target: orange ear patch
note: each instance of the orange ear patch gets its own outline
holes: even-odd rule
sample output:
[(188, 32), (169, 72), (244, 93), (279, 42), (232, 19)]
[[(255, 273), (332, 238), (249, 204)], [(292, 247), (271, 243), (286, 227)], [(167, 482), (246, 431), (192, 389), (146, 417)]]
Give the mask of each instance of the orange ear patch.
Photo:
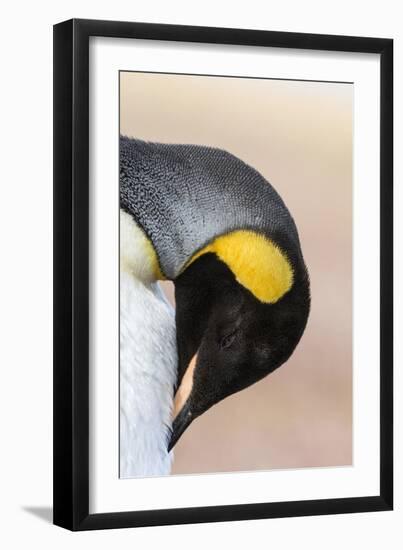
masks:
[(188, 265), (204, 254), (210, 252), (215, 253), (219, 259), (226, 263), (239, 283), (253, 293), (256, 298), (264, 303), (275, 303), (290, 289), (293, 283), (293, 272), (288, 258), (274, 242), (262, 235), (250, 230), (237, 230), (226, 235), (220, 236), (194, 255)]

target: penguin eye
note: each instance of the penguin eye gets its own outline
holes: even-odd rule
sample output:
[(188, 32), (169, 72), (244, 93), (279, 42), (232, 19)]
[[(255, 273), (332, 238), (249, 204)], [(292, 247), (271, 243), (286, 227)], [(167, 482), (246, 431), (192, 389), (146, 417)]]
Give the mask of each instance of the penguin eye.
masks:
[(235, 340), (236, 332), (237, 331), (235, 331), (231, 333), (222, 338), (220, 342), (220, 348), (222, 349), (226, 349), (230, 347), (234, 341)]

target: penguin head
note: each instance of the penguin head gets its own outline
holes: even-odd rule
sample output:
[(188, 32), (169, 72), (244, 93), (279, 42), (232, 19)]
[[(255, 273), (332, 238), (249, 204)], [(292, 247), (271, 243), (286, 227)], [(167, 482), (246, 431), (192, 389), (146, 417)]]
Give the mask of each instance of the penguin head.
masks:
[(288, 360), (300, 339), (306, 325), (310, 307), (309, 280), (302, 258), (292, 258), (292, 254), (287, 255), (270, 240), (258, 235), (258, 240), (245, 232), (240, 236), (239, 232), (220, 239), (206, 247), (175, 281), (176, 317), (178, 352), (178, 377), (172, 433), (169, 445), (169, 451), (193, 421), (218, 402), (264, 378)]
[(168, 448), (172, 448), (191, 422), (224, 398), (247, 387), (263, 378), (287, 361), (302, 335), (308, 318), (310, 304), (309, 281), (301, 250), (296, 226), (282, 199), (268, 181), (256, 170), (228, 152), (214, 148), (195, 145), (158, 144), (122, 137), (120, 143), (120, 207), (132, 217), (150, 241), (153, 249), (153, 275), (173, 280), (175, 285), (178, 370), (173, 427)]

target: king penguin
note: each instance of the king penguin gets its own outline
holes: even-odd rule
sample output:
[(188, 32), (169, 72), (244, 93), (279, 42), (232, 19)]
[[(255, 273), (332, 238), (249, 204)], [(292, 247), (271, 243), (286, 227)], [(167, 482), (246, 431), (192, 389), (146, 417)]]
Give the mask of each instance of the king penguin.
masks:
[[(120, 473), (121, 477), (168, 474), (171, 468), (172, 448), (194, 420), (224, 398), (247, 387), (265, 377), (289, 359), (304, 332), (310, 309), (310, 286), (296, 225), (284, 202), (270, 183), (256, 170), (235, 156), (223, 150), (207, 146), (152, 143), (121, 136), (120, 141), (121, 284), (120, 299)], [(174, 281), (176, 308), (174, 312), (164, 297), (158, 284), (161, 279)]]

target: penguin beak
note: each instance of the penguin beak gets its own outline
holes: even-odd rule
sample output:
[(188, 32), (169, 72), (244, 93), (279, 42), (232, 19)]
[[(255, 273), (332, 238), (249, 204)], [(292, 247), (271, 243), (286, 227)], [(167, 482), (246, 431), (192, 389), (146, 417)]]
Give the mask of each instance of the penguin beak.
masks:
[(175, 395), (174, 412), (174, 419), (171, 437), (168, 448), (168, 452), (172, 449), (181, 436), (190, 424), (194, 418), (191, 408), (191, 396), (193, 385), (193, 377), (196, 366), (197, 358), (197, 354), (195, 354), (191, 360), (186, 370), (179, 387)]
[(193, 414), (191, 408), (191, 404), (189, 400), (183, 407), (179, 413), (175, 418), (173, 423), (172, 432), (170, 440), (168, 447), (168, 452), (170, 452), (177, 442), (181, 436), (194, 419)]

